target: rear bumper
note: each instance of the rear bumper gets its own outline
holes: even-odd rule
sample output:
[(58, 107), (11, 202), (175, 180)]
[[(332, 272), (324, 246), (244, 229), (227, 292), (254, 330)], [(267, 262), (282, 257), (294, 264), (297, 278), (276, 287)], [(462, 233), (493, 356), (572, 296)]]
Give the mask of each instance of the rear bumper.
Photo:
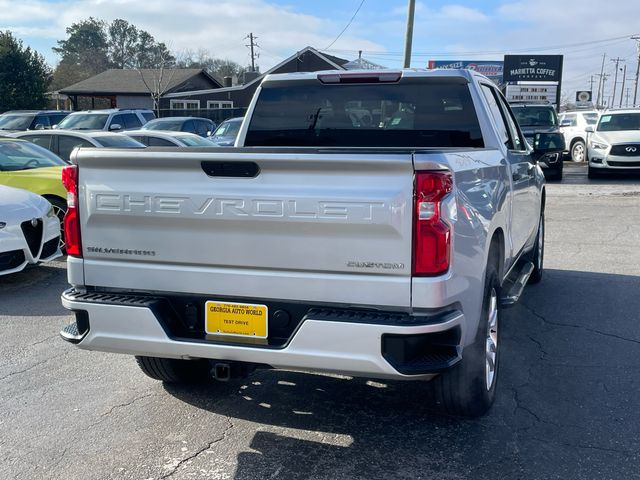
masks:
[(454, 365), (461, 359), (464, 318), (462, 312), (450, 310), (426, 317), (409, 317), (409, 321), (401, 324), (365, 323), (355, 310), (345, 316), (351, 320), (332, 320), (316, 309), (310, 309), (286, 343), (280, 347), (273, 347), (253, 345), (248, 346), (201, 339), (175, 338), (164, 328), (157, 309), (140, 297), (119, 296), (104, 300), (105, 295), (85, 295), (69, 290), (62, 295), (63, 307), (75, 312), (79, 322), (62, 331), (62, 337), (83, 349), (146, 356), (182, 359), (197, 358), (254, 363), (283, 369), (320, 371), (375, 378), (429, 380), (441, 371)]

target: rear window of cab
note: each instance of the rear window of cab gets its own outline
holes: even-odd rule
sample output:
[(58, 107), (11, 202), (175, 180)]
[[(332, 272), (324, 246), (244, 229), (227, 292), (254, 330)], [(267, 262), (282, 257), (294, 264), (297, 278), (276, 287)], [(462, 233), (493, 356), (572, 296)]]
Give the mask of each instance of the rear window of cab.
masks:
[(290, 83), (281, 86), (277, 83), (262, 87), (251, 119), (244, 146), (371, 147), (465, 147), (480, 148), (484, 146), (480, 126), (467, 83), (453, 82), (354, 84), (328, 85), (318, 82)]

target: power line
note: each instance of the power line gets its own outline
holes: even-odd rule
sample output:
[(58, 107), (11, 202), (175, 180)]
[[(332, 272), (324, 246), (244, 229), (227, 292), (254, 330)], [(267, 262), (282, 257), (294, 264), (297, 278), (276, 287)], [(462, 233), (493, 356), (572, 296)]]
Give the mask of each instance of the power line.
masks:
[[(628, 40), (629, 35), (620, 36), (591, 41), (567, 44), (525, 48), (521, 49), (513, 49), (509, 51), (512, 53), (524, 53), (540, 51), (582, 47), (593, 44), (593, 48), (602, 48), (603, 45), (597, 45), (600, 44), (614, 42), (619, 44), (623, 40)], [(412, 56), (424, 56), (439, 57), (444, 56), (481, 55), (504, 54), (505, 50), (487, 50), (485, 51), (449, 52), (417, 52), (412, 54)], [(404, 52), (390, 51), (367, 51), (366, 53), (372, 55), (377, 55), (402, 57)], [(334, 49), (333, 52), (340, 53), (355, 53), (357, 50), (344, 50)], [(323, 49), (328, 51), (328, 48)]]
[(365, 0), (361, 0), (360, 4), (359, 5), (356, 10), (347, 24), (334, 40), (326, 47), (322, 51), (327, 50), (336, 43), (336, 42), (344, 33), (349, 27), (353, 21), (363, 5)]

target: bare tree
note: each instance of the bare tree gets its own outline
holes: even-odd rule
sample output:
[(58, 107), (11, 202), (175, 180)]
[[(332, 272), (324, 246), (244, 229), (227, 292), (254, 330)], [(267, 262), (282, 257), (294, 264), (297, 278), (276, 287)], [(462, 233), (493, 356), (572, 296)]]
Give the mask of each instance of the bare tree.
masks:
[(145, 76), (140, 68), (136, 69), (140, 75), (142, 81), (149, 92), (152, 98), (156, 115), (160, 116), (160, 100), (165, 93), (169, 90), (176, 72), (175, 65), (175, 59), (168, 48), (159, 48), (155, 54), (158, 61), (157, 63), (158, 67), (154, 69), (147, 69), (150, 78), (145, 78)]
[(211, 75), (218, 78), (220, 81), (227, 76), (241, 78), (242, 74), (248, 69), (231, 60), (213, 57), (209, 51), (202, 48), (195, 50), (186, 48), (180, 51), (176, 55), (176, 65), (181, 68), (201, 68)]

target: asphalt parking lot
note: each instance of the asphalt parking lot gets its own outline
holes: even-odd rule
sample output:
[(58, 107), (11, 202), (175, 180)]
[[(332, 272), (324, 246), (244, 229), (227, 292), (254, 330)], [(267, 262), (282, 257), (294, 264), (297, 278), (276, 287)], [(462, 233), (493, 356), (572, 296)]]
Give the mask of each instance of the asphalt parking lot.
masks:
[(62, 261), (0, 279), (0, 479), (196, 479), (380, 478), (431, 479), (625, 479), (640, 478), (640, 258), (640, 177), (587, 181), (585, 166), (568, 164), (563, 182), (548, 184), (546, 274), (540, 285), (528, 287), (520, 304), (505, 313), (502, 329), (502, 369), (497, 401), (489, 415), (475, 421), (442, 416), (432, 402), (428, 384), (394, 383), (277, 371), (259, 371), (246, 380), (187, 388), (168, 387), (144, 377), (132, 357), (79, 350), (59, 339), (58, 332), (70, 319), (58, 299), (67, 282)]

